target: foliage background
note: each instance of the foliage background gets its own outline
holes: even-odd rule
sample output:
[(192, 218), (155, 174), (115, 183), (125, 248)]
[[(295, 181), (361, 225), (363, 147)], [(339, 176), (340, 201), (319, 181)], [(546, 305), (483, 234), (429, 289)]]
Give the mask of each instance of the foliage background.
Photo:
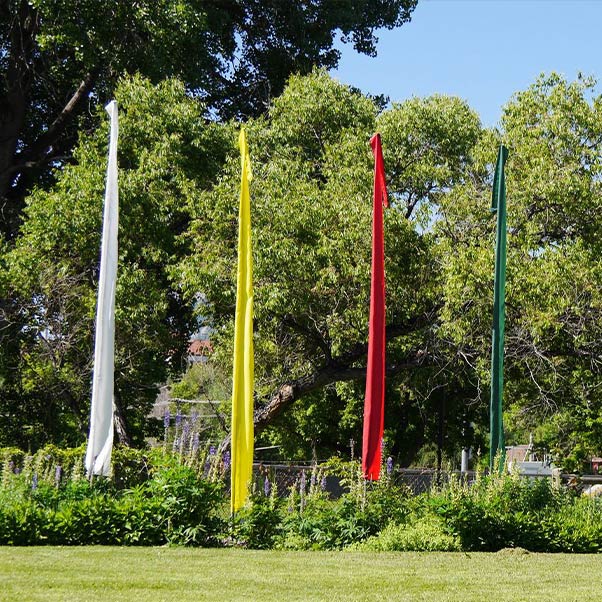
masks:
[[(402, 463), (457, 461), (462, 447), (486, 450), (491, 301), (494, 224), (488, 213), (493, 161), (501, 140), (511, 149), (507, 169), (509, 229), (505, 419), (510, 443), (524, 443), (533, 432), (537, 448), (550, 450), (565, 469), (584, 469), (590, 456), (601, 454), (600, 341), (601, 276), (600, 267), (600, 98), (589, 78), (570, 82), (555, 74), (543, 76), (508, 102), (499, 129), (483, 129), (477, 115), (460, 99), (436, 95), (387, 105), (333, 81), (324, 70), (305, 68), (302, 75), (282, 74), (262, 108), (245, 113), (255, 174), (252, 186), (255, 277), (256, 423), (258, 446), (277, 446), (286, 459), (349, 455), (350, 440), (360, 441), (368, 314), (371, 163), (368, 139), (376, 129), (382, 134), (391, 205), (386, 215), (387, 327), (388, 342), (386, 452)], [(219, 107), (181, 72), (128, 75), (113, 65), (105, 90), (114, 92), (121, 110), (120, 181), (121, 211), (119, 283), (117, 293), (116, 406), (130, 439), (136, 446), (162, 434), (159, 422), (148, 417), (159, 383), (180, 381), (188, 336), (201, 324), (212, 328), (212, 377), (201, 379), (220, 405), (228, 402), (233, 315), (238, 159), (235, 140), (240, 123), (211, 114)], [(0, 243), (0, 442), (34, 451), (44, 444), (77, 445), (86, 436), (107, 123), (97, 106), (65, 161), (56, 161), (19, 205), (17, 227), (12, 220)], [(65, 53), (80, 33), (61, 34), (63, 24), (47, 20), (40, 31), (39, 52)], [(398, 26), (409, 16), (413, 3), (387, 3), (377, 21)], [(372, 22), (349, 24), (348, 33), (361, 50), (372, 52)], [(249, 50), (246, 76), (271, 79), (269, 64)], [(215, 44), (229, 48), (231, 31), (215, 32), (208, 20), (190, 27), (208, 27)], [(210, 43), (203, 63), (209, 72), (219, 64), (221, 54)], [(205, 395), (188, 375), (179, 385), (187, 395)], [(79, 47), (78, 60), (92, 62), (88, 40)], [(249, 5), (245, 28), (258, 26), (258, 16)], [(225, 436), (224, 424), (206, 433), (207, 440)], [(163, 39), (168, 24), (162, 23), (149, 39)], [(63, 4), (39, 2), (35, 10), (53, 10)]]

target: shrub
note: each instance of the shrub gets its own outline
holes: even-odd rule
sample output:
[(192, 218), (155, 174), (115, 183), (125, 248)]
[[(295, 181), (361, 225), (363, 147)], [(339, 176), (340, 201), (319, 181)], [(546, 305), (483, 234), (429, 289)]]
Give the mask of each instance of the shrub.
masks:
[(274, 497), (267, 497), (261, 494), (255, 493), (249, 499), (244, 508), (237, 512), (233, 520), (232, 538), (229, 543), (254, 549), (269, 549), (273, 547), (276, 540), (282, 531), (282, 504)]
[[(550, 520), (568, 506), (572, 506), (574, 502), (569, 493), (555, 487), (548, 479), (532, 480), (509, 475), (483, 477), (471, 487), (453, 487), (437, 496), (432, 501), (436, 513), (443, 518), (450, 529), (459, 536), (463, 549), (469, 551), (495, 551), (509, 547), (521, 547), (531, 551), (554, 551), (561, 548), (559, 536), (554, 534), (554, 520)], [(555, 544), (551, 541), (554, 537), (559, 541)]]
[(12, 505), (0, 507), (0, 545), (16, 545), (20, 546), (35, 545), (41, 543), (45, 543), (47, 537), (49, 522), (48, 517), (46, 512), (31, 501), (23, 501)]
[(409, 513), (413, 502), (405, 489), (386, 484), (366, 484), (365, 488), (351, 487), (351, 491), (343, 495), (337, 500), (330, 500), (326, 494), (319, 491), (305, 497), (302, 502), (299, 496), (292, 495), (289, 499), (288, 511), (283, 520), (282, 535), (277, 543), (278, 547), (290, 549), (341, 549), (376, 534), (392, 520), (402, 520)]
[(437, 551), (441, 552), (458, 551), (462, 548), (459, 538), (447, 532), (441, 520), (434, 516), (426, 516), (424, 517), (413, 517), (405, 524), (390, 523), (377, 535), (370, 537), (365, 542), (355, 545), (354, 549), (370, 551)]
[(554, 513), (542, 518), (541, 527), (548, 542), (548, 551), (560, 552), (597, 553), (602, 552), (602, 500), (596, 499), (578, 498), (572, 504), (567, 504)]
[(153, 473), (151, 479), (144, 484), (138, 494), (143, 500), (145, 493), (156, 511), (155, 521), (162, 526), (167, 543), (209, 545), (217, 543), (219, 533), (224, 527), (224, 521), (220, 516), (219, 510), (224, 502), (222, 484), (215, 482), (211, 482), (199, 476), (193, 468), (180, 464), (177, 459), (171, 459)]
[(54, 530), (49, 537), (51, 543), (63, 545), (118, 545), (123, 543), (124, 525), (123, 517), (120, 513), (115, 499), (103, 494), (92, 496), (63, 505), (55, 514)]
[(375, 484), (362, 480), (357, 463), (332, 462), (332, 467), (343, 480), (347, 492), (333, 501), (320, 487), (321, 475), (328, 474), (324, 467), (316, 468), (308, 483), (303, 475), (287, 497), (279, 499), (273, 486), (269, 496), (254, 494), (229, 525), (228, 501), (220, 477), (224, 472), (211, 457), (173, 454), (160, 450), (147, 451), (123, 450), (117, 452), (114, 478), (82, 479), (83, 450), (63, 450), (47, 447), (41, 455), (29, 456), (12, 449), (0, 450), (3, 483), (0, 489), (0, 545), (54, 544), (59, 545), (107, 544), (118, 545), (219, 545), (226, 543), (254, 548), (308, 549), (427, 550), (449, 551), (457, 549), (491, 551), (520, 547), (530, 551), (569, 552), (602, 552), (602, 500), (580, 498), (544, 479), (533, 481), (512, 476), (482, 476), (470, 487), (455, 481), (421, 496), (412, 496), (406, 488), (394, 486), (386, 477)]
[[(132, 488), (122, 490), (113, 479), (95, 478), (92, 482), (80, 478), (50, 482), (39, 478), (37, 473), (45, 474), (42, 463), (46, 458), (25, 458), (22, 472), (18, 475), (9, 470), (3, 476), (4, 485), (0, 490), (0, 544), (13, 545), (28, 545), (50, 543), (60, 545), (109, 544), (114, 545), (158, 545), (168, 543), (199, 545), (215, 545), (225, 524), (220, 514), (224, 499), (221, 485), (202, 478), (194, 468), (180, 464), (180, 457), (170, 457), (163, 454), (155, 458), (156, 465), (148, 467), (148, 476)], [(131, 480), (138, 480), (139, 472), (136, 468)], [(55, 462), (57, 455), (48, 454)], [(132, 453), (134, 459), (142, 456)]]

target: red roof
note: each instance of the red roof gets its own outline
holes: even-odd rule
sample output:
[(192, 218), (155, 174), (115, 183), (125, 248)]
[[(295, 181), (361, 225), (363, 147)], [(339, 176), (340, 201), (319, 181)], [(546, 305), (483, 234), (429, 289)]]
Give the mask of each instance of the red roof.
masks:
[(206, 356), (210, 355), (213, 351), (211, 344), (209, 340), (200, 340), (196, 339), (191, 341), (188, 348), (188, 352), (190, 355), (201, 356)]

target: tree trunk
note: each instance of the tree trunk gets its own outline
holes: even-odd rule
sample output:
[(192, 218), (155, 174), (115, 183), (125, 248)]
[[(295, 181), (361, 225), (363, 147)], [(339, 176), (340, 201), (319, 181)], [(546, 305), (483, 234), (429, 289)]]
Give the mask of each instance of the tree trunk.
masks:
[(121, 400), (118, 390), (115, 387), (114, 394), (114, 424), (119, 443), (130, 448), (131, 444), (131, 438), (130, 438)]
[(54, 119), (34, 142), (23, 140), (27, 114), (31, 104), (31, 89), (33, 78), (42, 79), (45, 70), (36, 56), (36, 38), (39, 27), (39, 14), (27, 0), (22, 0), (17, 15), (8, 14), (7, 18), (12, 18), (12, 24), (6, 83), (6, 93), (0, 100), (0, 231), (9, 239), (15, 236), (18, 229), (25, 196), (30, 185), (32, 171), (45, 166), (61, 153), (61, 138), (88, 96), (96, 80), (97, 71), (87, 72), (69, 100), (59, 111)]
[(27, 0), (22, 0), (17, 14), (13, 16), (11, 30), (9, 35), (10, 46), (6, 76), (6, 93), (0, 100), (0, 231), (10, 238), (14, 235), (16, 224), (22, 205), (10, 198), (10, 192), (17, 175), (14, 170), (15, 156), (24, 126), (27, 109), (30, 102), (30, 90), (34, 75), (33, 63), (35, 48), (35, 41), (38, 29), (38, 13)]

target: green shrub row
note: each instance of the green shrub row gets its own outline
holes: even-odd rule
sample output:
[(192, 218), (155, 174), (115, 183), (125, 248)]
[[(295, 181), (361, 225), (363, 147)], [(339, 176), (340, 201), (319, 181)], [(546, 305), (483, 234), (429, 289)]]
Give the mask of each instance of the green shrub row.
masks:
[(398, 487), (387, 481), (362, 487), (350, 487), (350, 491), (337, 500), (331, 500), (318, 491), (302, 500), (294, 493), (286, 500), (254, 494), (250, 503), (238, 516), (234, 526), (235, 542), (246, 547), (296, 549), (355, 549), (389, 551), (497, 551), (504, 548), (522, 548), (535, 552), (565, 552), (596, 553), (602, 551), (602, 500), (583, 498), (547, 479), (532, 480), (511, 476), (481, 476), (470, 486), (455, 481), (438, 490), (415, 496), (403, 487)]
[[(83, 450), (45, 449), (41, 455), (27, 456), (12, 450), (0, 450), (2, 482), (0, 488), (0, 545), (105, 545), (153, 545), (176, 544), (207, 546), (229, 545), (260, 549), (349, 549), (395, 551), (492, 551), (516, 547), (539, 552), (598, 552), (602, 550), (602, 500), (583, 498), (545, 479), (532, 481), (511, 476), (479, 476), (471, 486), (455, 481), (416, 497), (405, 487), (396, 486), (386, 475), (379, 483), (365, 483), (354, 464), (331, 463), (318, 469), (308, 484), (303, 476), (286, 492), (277, 492), (275, 487), (258, 487), (245, 507), (230, 519), (229, 502), (220, 462), (210, 455), (184, 456), (156, 450), (152, 452), (117, 450), (115, 478), (89, 481), (82, 475)], [(341, 477), (347, 493), (334, 500), (317, 485), (327, 473)]]
[(179, 459), (165, 456), (164, 461), (151, 467), (148, 478), (128, 489), (117, 488), (113, 480), (97, 479), (91, 482), (83, 478), (70, 480), (58, 485), (39, 480), (22, 473), (7, 477), (0, 492), (0, 545), (39, 545), (43, 544), (64, 545), (159, 545), (168, 544), (219, 545), (216, 537), (226, 529), (221, 508), (224, 498), (223, 485), (205, 478), (192, 467), (182, 464)]

